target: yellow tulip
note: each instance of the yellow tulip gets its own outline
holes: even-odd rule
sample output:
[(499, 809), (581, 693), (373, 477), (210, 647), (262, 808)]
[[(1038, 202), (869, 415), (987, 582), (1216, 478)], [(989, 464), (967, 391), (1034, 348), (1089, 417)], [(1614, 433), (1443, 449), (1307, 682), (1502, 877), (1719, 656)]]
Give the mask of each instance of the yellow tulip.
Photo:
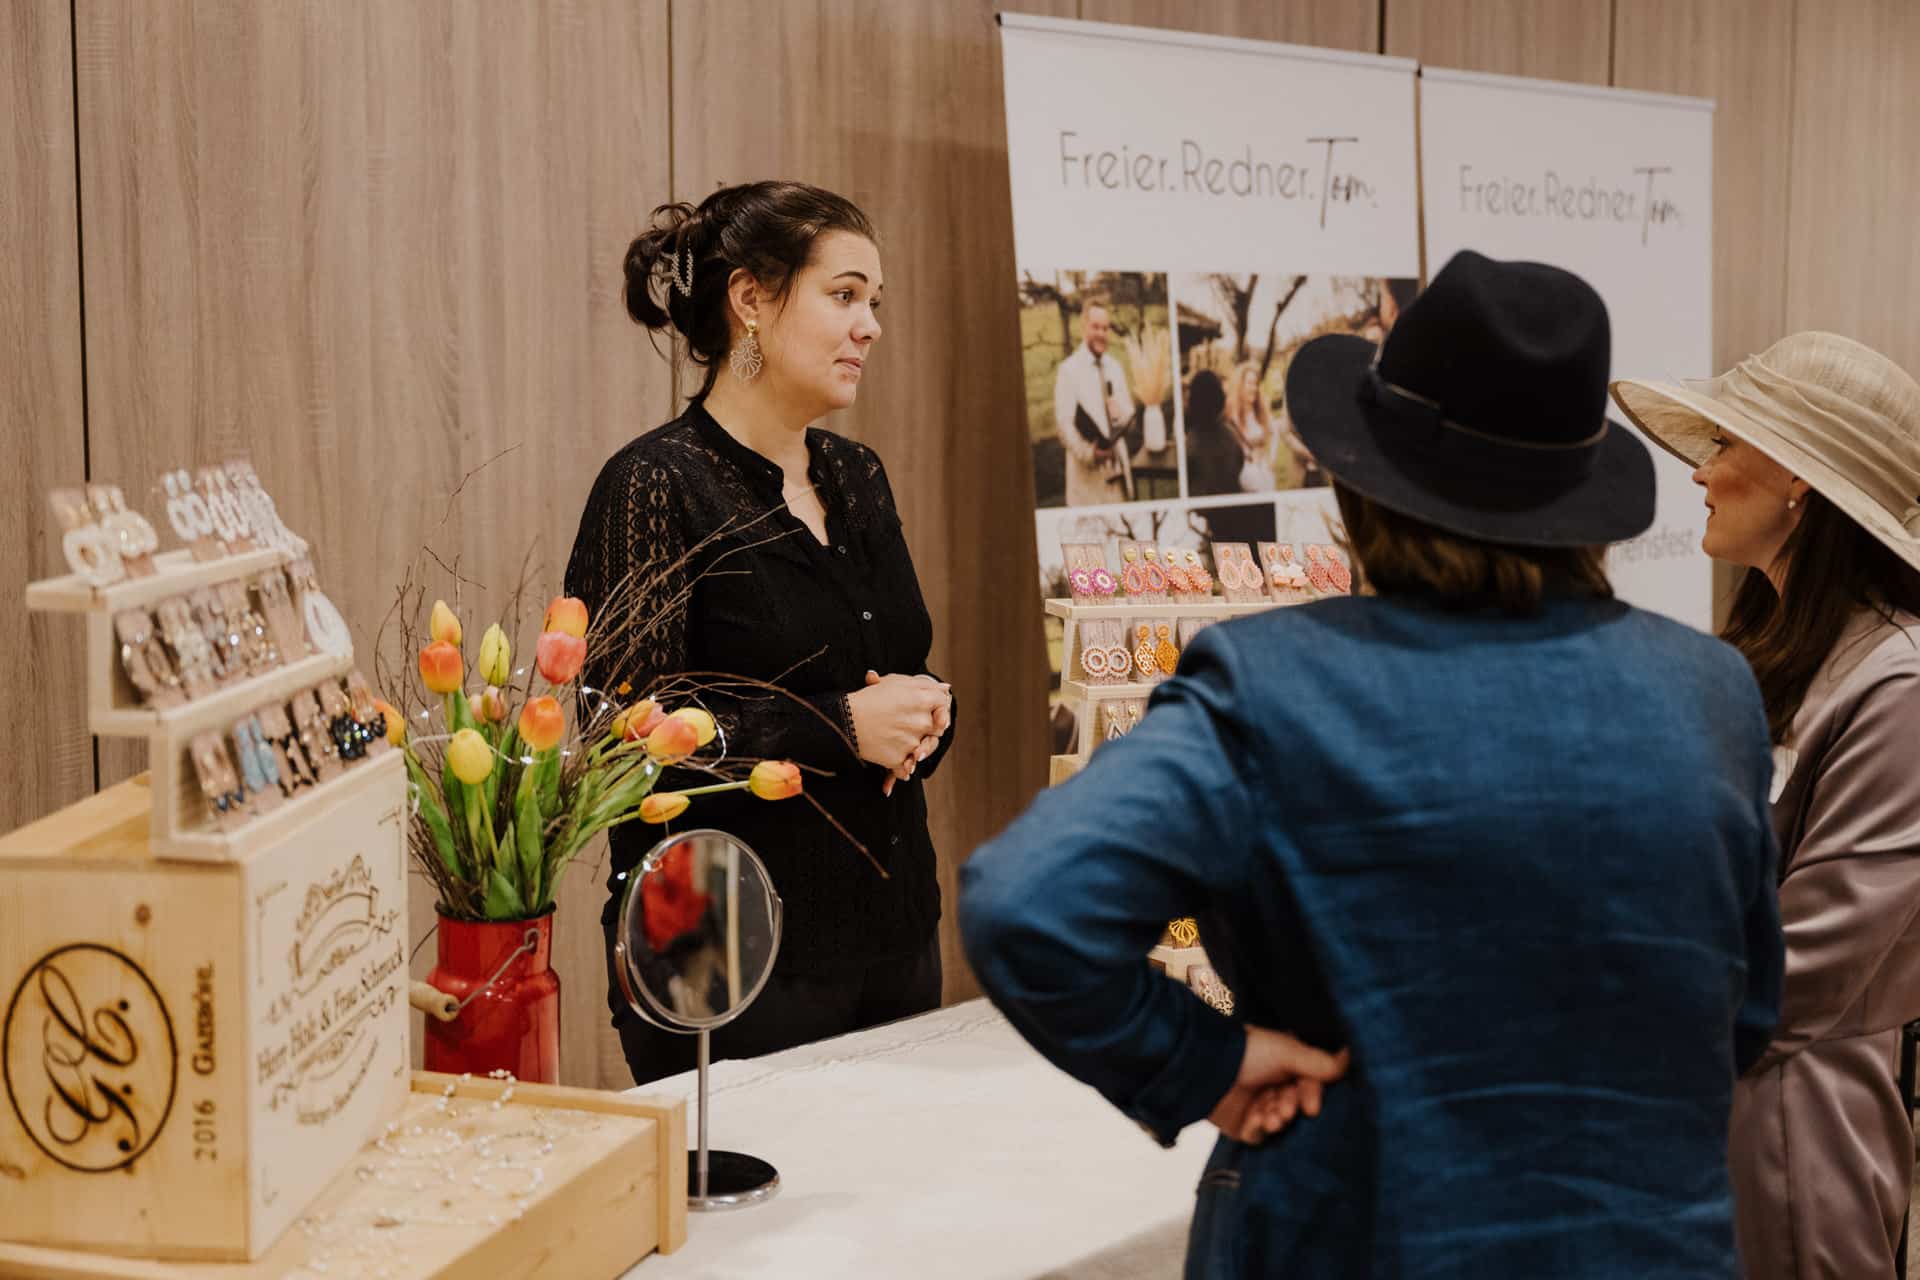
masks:
[(479, 652), (478, 671), (482, 679), (489, 685), (503, 687), (509, 683), (510, 675), (511, 646), (506, 635), (497, 622), (490, 625), (483, 635)]
[(493, 770), (494, 752), (480, 733), (471, 729), (461, 729), (453, 735), (445, 751), (446, 762), (459, 780), (470, 785), (483, 783)]
[(436, 600), (430, 619), (430, 633), (433, 641), (447, 643), (458, 648), (462, 639), (462, 629), (458, 618), (443, 600)]
[(672, 713), (674, 717), (686, 720), (695, 727), (697, 734), (697, 744), (702, 747), (707, 745), (716, 737), (717, 729), (714, 719), (708, 712), (700, 708), (691, 707), (678, 710)]
[(407, 734), (405, 720), (401, 712), (383, 699), (375, 697), (374, 702), (375, 709), (384, 720), (386, 740), (394, 747), (404, 746)]
[(656, 792), (644, 798), (639, 809), (639, 815), (642, 821), (653, 824), (663, 824), (676, 818), (688, 808), (690, 803), (689, 797), (681, 793), (669, 792), (664, 793)]

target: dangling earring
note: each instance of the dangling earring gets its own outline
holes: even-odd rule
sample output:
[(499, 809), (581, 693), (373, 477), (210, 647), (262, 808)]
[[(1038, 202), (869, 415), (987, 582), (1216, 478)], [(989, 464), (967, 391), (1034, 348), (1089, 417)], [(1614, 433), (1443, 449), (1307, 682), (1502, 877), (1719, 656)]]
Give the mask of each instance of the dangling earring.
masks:
[(751, 382), (763, 369), (763, 354), (757, 338), (757, 324), (753, 321), (747, 321), (745, 338), (735, 346), (730, 356), (730, 365), (734, 376), (743, 382)]

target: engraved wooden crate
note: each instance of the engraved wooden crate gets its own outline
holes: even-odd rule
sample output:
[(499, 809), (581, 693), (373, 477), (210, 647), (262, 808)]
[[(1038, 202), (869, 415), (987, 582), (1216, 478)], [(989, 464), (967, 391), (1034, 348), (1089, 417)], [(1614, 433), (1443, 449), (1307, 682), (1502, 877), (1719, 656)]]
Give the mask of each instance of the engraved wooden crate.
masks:
[(253, 838), (236, 832), (231, 861), (192, 863), (156, 859), (150, 838), (153, 798), (144, 778), (121, 784), (0, 840), (0, 1087), (0, 1240), (157, 1258), (243, 1260), (262, 1255), (404, 1101), (408, 1088), (405, 914), (405, 774), (400, 756), (391, 753), (328, 785), (326, 802)]
[(554, 1086), (516, 1085), (414, 1073), (414, 1093), (392, 1131), (361, 1148), (267, 1255), (249, 1263), (161, 1262), (0, 1243), (0, 1280), (488, 1280), (613, 1280), (653, 1252), (672, 1253), (687, 1236), (685, 1100), (641, 1098)]

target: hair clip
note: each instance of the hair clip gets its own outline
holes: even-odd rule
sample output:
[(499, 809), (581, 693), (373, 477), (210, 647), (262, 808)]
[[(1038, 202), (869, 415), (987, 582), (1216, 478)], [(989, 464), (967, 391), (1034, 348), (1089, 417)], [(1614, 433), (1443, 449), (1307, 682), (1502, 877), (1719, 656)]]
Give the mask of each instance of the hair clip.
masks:
[(1157, 629), (1158, 643), (1155, 649), (1155, 660), (1163, 672), (1171, 674), (1177, 669), (1180, 652), (1170, 641), (1171, 627), (1162, 623)]
[(692, 250), (684, 245), (685, 237), (684, 226), (670, 261), (669, 270), (674, 289), (684, 297), (690, 297), (692, 289), (694, 264)]
[(1135, 669), (1143, 679), (1153, 676), (1157, 670), (1156, 647), (1153, 643), (1151, 629), (1148, 624), (1143, 623), (1138, 626), (1136, 634), (1137, 642), (1133, 652), (1133, 660)]

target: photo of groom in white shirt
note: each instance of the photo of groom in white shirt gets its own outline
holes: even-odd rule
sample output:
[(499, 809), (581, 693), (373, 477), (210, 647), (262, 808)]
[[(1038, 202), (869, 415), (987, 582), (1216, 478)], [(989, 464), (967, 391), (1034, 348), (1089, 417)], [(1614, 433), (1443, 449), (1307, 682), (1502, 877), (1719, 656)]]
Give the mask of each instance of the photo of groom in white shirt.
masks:
[(1065, 505), (1086, 506), (1133, 500), (1132, 457), (1125, 437), (1137, 411), (1122, 362), (1110, 352), (1111, 328), (1110, 308), (1103, 299), (1091, 298), (1082, 303), (1083, 341), (1056, 370), (1054, 400), (1056, 427), (1065, 451)]

